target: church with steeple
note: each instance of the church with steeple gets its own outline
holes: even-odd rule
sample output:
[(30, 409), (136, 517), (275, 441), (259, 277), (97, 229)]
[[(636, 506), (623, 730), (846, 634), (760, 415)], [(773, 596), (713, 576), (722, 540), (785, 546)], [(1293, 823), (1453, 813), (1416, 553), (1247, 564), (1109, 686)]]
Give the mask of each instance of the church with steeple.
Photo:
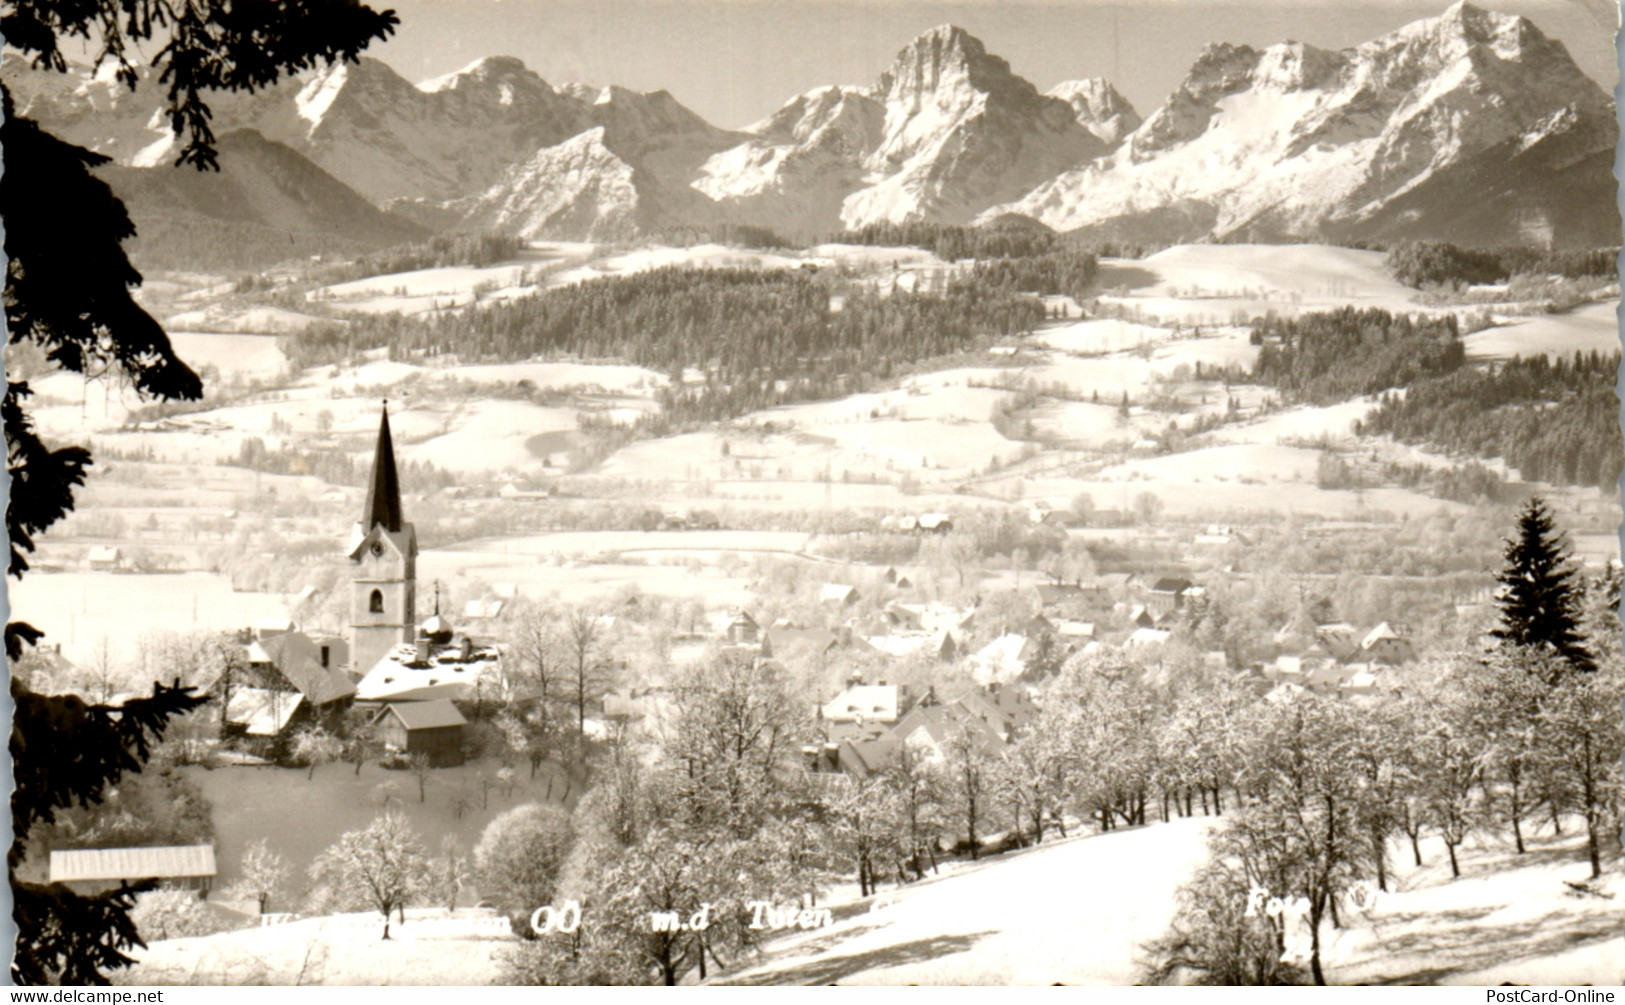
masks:
[(361, 520), (354, 526), (347, 555), (351, 565), (350, 645), (352, 669), (357, 676), (356, 699), (362, 702), (476, 701), (506, 693), (500, 651), (495, 646), (477, 644), (466, 634), (459, 634), (441, 610), (437, 587), (433, 615), (420, 625), (416, 619), (418, 541), (413, 524), (405, 520), (386, 400)]
[(414, 643), (416, 632), (416, 563), (418, 547), (414, 526), (404, 519), (386, 401), (384, 406), (364, 509), (360, 522), (355, 525), (348, 556), (352, 566), (350, 634), (352, 665), (364, 674), (398, 645)]

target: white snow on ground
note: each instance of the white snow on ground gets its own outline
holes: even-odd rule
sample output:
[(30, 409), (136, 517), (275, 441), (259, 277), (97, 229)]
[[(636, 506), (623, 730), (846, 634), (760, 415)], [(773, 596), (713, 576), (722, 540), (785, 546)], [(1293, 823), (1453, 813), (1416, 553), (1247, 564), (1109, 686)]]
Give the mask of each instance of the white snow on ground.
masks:
[(287, 368), (287, 360), (274, 336), (259, 334), (203, 334), (171, 330), (169, 336), (178, 356), (197, 372), (211, 365), (224, 377), (258, 378), (265, 381), (276, 378)]
[(612, 276), (624, 276), (671, 266), (685, 266), (704, 268), (797, 269), (802, 263), (801, 259), (784, 254), (710, 244), (686, 248), (655, 246), (597, 259), (583, 265), (555, 272), (546, 277), (546, 286), (557, 286)]
[(1344, 440), (1353, 438), (1353, 425), (1364, 418), (1376, 406), (1370, 398), (1360, 398), (1334, 405), (1322, 407), (1297, 407), (1278, 412), (1273, 412), (1254, 420), (1222, 426), (1211, 433), (1213, 438), (1224, 442), (1270, 444), (1296, 439), (1311, 440), (1322, 438)]
[[(705, 553), (667, 553), (661, 564), (562, 561), (558, 564), (543, 564), (533, 553), (459, 550), (426, 550), (419, 555), (419, 576), (426, 580), (438, 579), (454, 587), (461, 576), (469, 581), (514, 583), (520, 595), (537, 600), (555, 599), (571, 605), (600, 601), (634, 590), (645, 595), (681, 599), (700, 599), (718, 606), (749, 606), (759, 599), (746, 580), (724, 576), (718, 569), (699, 567)], [(481, 542), (471, 547), (480, 547), (490, 542)]]
[(442, 294), (428, 294), (417, 296), (405, 296), (385, 295), (365, 296), (339, 301), (326, 301), (339, 312), (371, 314), (385, 314), (398, 313), (406, 316), (465, 308), (476, 303), (479, 297), (472, 291)]
[(996, 984), (1133, 984), (1138, 978), (1139, 946), (1162, 935), (1173, 913), (1174, 893), (1205, 856), (1206, 821), (1186, 821), (1056, 841), (1029, 851), (973, 864), (945, 878), (883, 893), (875, 900), (891, 905), (770, 947), (767, 961), (717, 981), (732, 984)]
[(1166, 514), (1175, 518), (1212, 517), (1228, 514), (1300, 513), (1336, 519), (1366, 518), (1374, 513), (1429, 515), (1441, 512), (1459, 514), (1471, 508), (1403, 489), (1319, 490), (1312, 474), (1304, 481), (1277, 480), (1270, 471), (1245, 468), (1231, 472), (1230, 480), (1216, 475), (1206, 480), (1181, 477), (1176, 471), (1157, 479), (1119, 479), (1055, 477), (1024, 473), (1018, 468), (978, 483), (981, 488), (1023, 500), (1070, 499), (1083, 492), (1089, 493), (1099, 506), (1121, 508), (1127, 513), (1140, 493), (1153, 493), (1163, 502)]
[(869, 423), (879, 418), (976, 422), (988, 422), (1017, 397), (1012, 392), (986, 387), (955, 386), (942, 381), (911, 377), (900, 390), (854, 395), (839, 399), (786, 406), (748, 415), (739, 421), (750, 424), (791, 422), (799, 429), (817, 432), (821, 426), (846, 423)]
[(332, 319), (282, 308), (256, 305), (249, 307), (216, 304), (203, 309), (182, 312), (164, 319), (164, 327), (172, 333), (178, 330), (192, 329), (202, 331), (253, 335), (290, 333), (303, 330), (315, 323), (334, 323)]
[(29, 576), (23, 587), (11, 589), (12, 618), (26, 620), (47, 633), (51, 641), (62, 645), (63, 655), (78, 666), (90, 666), (100, 640), (107, 638), (114, 663), (123, 665), (137, 657), (135, 642), (159, 624), (179, 630), (233, 630), (267, 619), (286, 616), (288, 607), (286, 596), (234, 591), (230, 577), (207, 572), (155, 575), (103, 572), (62, 572)]
[(1621, 303), (1617, 299), (1583, 306), (1562, 314), (1505, 319), (1499, 326), (1469, 335), (1463, 341), (1470, 359), (1502, 358), (1544, 352), (1553, 355), (1571, 356), (1576, 351), (1610, 353), (1619, 351), (1621, 345), (1617, 312)]
[(611, 552), (682, 551), (686, 550), (747, 552), (758, 551), (799, 553), (805, 549), (810, 536), (800, 532), (716, 530), (712, 531), (586, 531), (543, 534), (514, 538), (487, 539), (458, 546), (463, 552), (535, 556), (540, 555), (587, 556)]
[(510, 383), (528, 381), (539, 390), (597, 389), (613, 393), (645, 392), (665, 386), (671, 382), (666, 375), (642, 367), (620, 364), (591, 364), (564, 362), (534, 362), (481, 365), (464, 365), (426, 371), (431, 375), (483, 383)]
[(461, 472), (520, 470), (536, 466), (539, 458), (525, 445), (529, 439), (541, 433), (573, 430), (577, 427), (575, 411), (571, 409), (547, 408), (522, 401), (482, 400), (458, 407), (445, 420), (445, 432), (426, 440), (397, 447), (397, 456), (408, 461), (427, 461), (443, 469)]
[(1379, 896), (1367, 922), (1352, 925), (1329, 949), (1331, 983), (1381, 983), (1618, 985), (1625, 976), (1625, 941), (1622, 937), (1618, 898), (1624, 890), (1617, 862), (1600, 883), (1604, 896), (1577, 896), (1566, 883), (1584, 883), (1590, 875), (1579, 819), (1571, 819), (1564, 838), (1529, 835), (1529, 853), (1519, 857), (1499, 836), (1473, 835), (1459, 852), (1463, 876), (1452, 879), (1443, 843), (1436, 838), (1422, 841), (1425, 866), (1415, 868), (1408, 843), (1396, 842), (1391, 851), (1395, 869), (1394, 893)]
[(1100, 450), (1112, 444), (1126, 446), (1166, 428), (1166, 420), (1154, 414), (1139, 414), (1123, 420), (1116, 405), (1048, 399), (1036, 406), (1026, 417), (1032, 422), (1034, 431), (1043, 436), (1052, 437), (1070, 446)]
[(327, 286), (314, 291), (307, 298), (313, 301), (343, 300), (351, 298), (400, 295), (410, 297), (472, 295), (478, 287), (498, 288), (525, 284), (527, 269), (534, 268), (521, 262), (487, 267), (444, 267), (381, 275)]
[(1416, 292), (1395, 280), (1383, 265), (1384, 253), (1318, 245), (1236, 245), (1203, 244), (1174, 246), (1132, 264), (1156, 274), (1156, 283), (1134, 292), (1152, 296), (1292, 298), (1365, 306), (1408, 305)]
[[(956, 863), (951, 874), (899, 889), (887, 888), (864, 904), (865, 909), (817, 932), (791, 935), (769, 945), (762, 959), (713, 981), (726, 984), (1131, 984), (1143, 979), (1144, 945), (1164, 934), (1175, 912), (1175, 893), (1205, 856), (1204, 839), (1212, 822), (1200, 818), (1060, 841), (978, 864)], [(1581, 839), (1572, 829), (1564, 839), (1531, 839), (1530, 855), (1519, 857), (1478, 836), (1460, 850), (1464, 876), (1452, 880), (1440, 840), (1423, 840), (1424, 868), (1413, 868), (1408, 843), (1394, 842), (1389, 892), (1378, 894), (1372, 911), (1345, 917), (1341, 931), (1327, 923), (1322, 935), (1329, 983), (1617, 985), (1625, 974), (1625, 940), (1620, 939), (1617, 898), (1573, 896), (1564, 881), (1584, 881), (1589, 874)], [(1617, 869), (1602, 891), (1617, 895), (1622, 888)]]
[[(853, 901), (848, 883), (829, 891), (834, 925), (783, 936), (711, 983), (743, 985), (1127, 985), (1143, 979), (1147, 944), (1165, 934), (1176, 910), (1178, 891), (1204, 859), (1211, 818), (1197, 818), (1046, 842), (1037, 848), (972, 862), (952, 862), (922, 882)], [(1327, 924), (1322, 934), (1328, 983), (1616, 985), (1625, 974), (1625, 941), (1619, 938), (1617, 866), (1600, 890), (1614, 897), (1574, 896), (1564, 882), (1587, 879), (1582, 838), (1572, 829), (1561, 839), (1531, 837), (1529, 855), (1516, 857), (1491, 838), (1475, 838), (1460, 850), (1464, 876), (1452, 879), (1438, 838), (1423, 840), (1424, 867), (1415, 868), (1404, 841), (1391, 847), (1390, 892), (1378, 895), (1370, 912), (1345, 916), (1342, 930)], [(307, 919), (204, 938), (155, 941), (119, 979), (124, 983), (257, 983), (386, 984), (489, 984), (501, 979), (501, 956), (516, 940), (485, 928), (479, 912), (418, 908), (382, 942), (377, 915), (358, 914)]]
[(1160, 486), (1187, 485), (1249, 479), (1268, 481), (1313, 481), (1320, 456), (1318, 451), (1292, 447), (1257, 444), (1231, 444), (1132, 460), (1104, 469), (1101, 473), (1102, 480), (1121, 480), (1135, 483), (1148, 482)]
[(1382, 267), (1383, 253), (1314, 245), (1180, 245), (1139, 260), (1103, 260), (1101, 283), (1111, 289), (1116, 280), (1125, 291), (1099, 299), (1139, 310), (1164, 322), (1226, 323), (1233, 314), (1261, 315), (1271, 310), (1286, 314), (1348, 306), (1414, 313), (1429, 310), (1412, 302), (1417, 292), (1399, 283)]
[(407, 923), (392, 926), (390, 941), (381, 940), (382, 920), (378, 914), (336, 915), (243, 930), (205, 938), (156, 941), (147, 949), (133, 952), (138, 964), (118, 977), (125, 984), (278, 985), (314, 984), (333, 986), (420, 985), (489, 985), (499, 982), (503, 956), (519, 943), (517, 935), (499, 934), (489, 912), (461, 910), (453, 917), (436, 908), (407, 909)]
[(811, 260), (825, 259), (837, 264), (860, 269), (869, 269), (877, 267), (920, 268), (940, 268), (950, 264), (934, 254), (921, 249), (909, 247), (887, 247), (841, 244), (822, 244), (809, 249), (806, 255)]
[(1088, 355), (1133, 350), (1143, 345), (1154, 344), (1167, 340), (1173, 334), (1169, 329), (1136, 324), (1113, 319), (1101, 319), (1080, 322), (1040, 332), (1034, 339), (1046, 346), (1071, 354)]

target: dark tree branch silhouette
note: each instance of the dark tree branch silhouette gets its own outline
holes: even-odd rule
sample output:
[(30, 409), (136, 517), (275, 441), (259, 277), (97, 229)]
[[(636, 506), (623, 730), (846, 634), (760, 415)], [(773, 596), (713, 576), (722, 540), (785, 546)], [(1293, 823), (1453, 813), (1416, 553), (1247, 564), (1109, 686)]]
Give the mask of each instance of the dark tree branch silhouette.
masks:
[[(146, 399), (199, 399), (203, 389), (198, 375), (177, 358), (164, 330), (129, 294), (142, 281), (121, 244), (135, 233), (128, 212), (92, 170), (110, 159), (60, 140), (15, 111), (9, 91), (0, 84), (0, 139), (7, 167), (0, 177), (0, 218), (5, 230), (7, 344), (32, 347), (63, 371), (94, 377), (117, 372)], [(177, 162), (218, 170), (205, 92), (256, 89), (325, 60), (352, 59), (374, 39), (387, 37), (399, 21), (392, 11), (376, 12), (354, 0), (285, 0), (245, 3), (232, 0), (8, 0), (0, 14), (0, 35), (37, 69), (67, 72), (62, 40), (82, 39), (98, 49), (95, 64), (113, 63), (118, 78), (133, 89), (141, 78), (131, 58), (137, 42), (162, 41), (153, 65), (168, 91), (168, 116), (174, 132), (188, 134)], [(115, 706), (89, 705), (76, 696), (39, 696), (13, 680), (15, 713), (10, 745), (17, 776), (12, 803), (14, 841), (7, 855), (19, 934), (11, 975), (16, 983), (107, 983), (106, 972), (131, 963), (124, 950), (142, 944), (129, 915), (135, 895), (151, 883), (138, 883), (95, 897), (79, 896), (61, 886), (23, 883), (16, 879), (32, 826), (51, 823), (58, 808), (98, 803), (107, 787), (142, 768), (170, 719), (203, 703), (186, 688), (155, 685), (153, 696)], [(37, 538), (74, 508), (74, 490), (84, 484), (92, 456), (82, 447), (49, 445), (39, 437), (28, 413), (29, 383), (9, 378), (0, 412), (7, 441), (9, 574), (21, 579)], [(25, 622), (5, 625), (6, 656), (16, 660), (44, 634)]]

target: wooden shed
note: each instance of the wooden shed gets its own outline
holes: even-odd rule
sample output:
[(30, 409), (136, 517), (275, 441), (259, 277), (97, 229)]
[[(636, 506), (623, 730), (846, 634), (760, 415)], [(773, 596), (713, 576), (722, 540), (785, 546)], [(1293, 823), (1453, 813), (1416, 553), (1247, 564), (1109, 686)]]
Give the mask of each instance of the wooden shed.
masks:
[(122, 883), (156, 879), (197, 891), (200, 897), (206, 896), (212, 886), (216, 871), (214, 847), (206, 845), (52, 851), (50, 855), (50, 883), (65, 883), (72, 891), (88, 895), (118, 888)]
[(467, 720), (449, 700), (443, 698), (428, 701), (412, 702), (393, 702), (386, 705), (374, 720), (377, 736), (386, 749), (411, 755), (422, 753), (427, 755), (434, 767), (458, 766), (464, 762), (462, 743)]

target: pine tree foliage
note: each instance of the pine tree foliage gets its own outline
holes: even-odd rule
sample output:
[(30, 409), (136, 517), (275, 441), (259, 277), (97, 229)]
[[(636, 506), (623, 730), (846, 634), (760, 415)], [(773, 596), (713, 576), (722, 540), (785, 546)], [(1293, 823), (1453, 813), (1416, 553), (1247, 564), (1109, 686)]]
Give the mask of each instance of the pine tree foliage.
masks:
[(12, 0), (0, 22), (0, 31), (9, 46), (32, 58), (35, 68), (67, 71), (67, 61), (60, 46), (63, 37), (93, 38), (101, 42), (95, 65), (111, 63), (119, 80), (134, 89), (140, 77), (135, 63), (145, 42), (164, 42), (152, 61), (160, 83), (168, 85), (166, 115), (175, 134), (189, 134), (176, 163), (218, 169), (209, 110), (201, 95), (212, 90), (253, 91), (273, 84), (285, 73), (296, 73), (339, 58), (354, 59), (373, 39), (387, 37), (399, 22), (393, 11), (376, 12), (355, 0), (279, 0), (275, 3), (235, 3), (228, 0), (86, 0), (67, 4), (55, 0)]
[(1507, 540), (1504, 552), (1505, 565), (1496, 580), (1502, 585), (1498, 603), (1501, 610), (1501, 625), (1493, 631), (1494, 636), (1509, 645), (1547, 650), (1561, 655), (1574, 670), (1593, 671), (1596, 663), (1581, 634), (1582, 590), (1571, 565), (1567, 542), (1557, 530), (1551, 512), (1542, 499), (1534, 496), (1519, 514), (1516, 534)]
[(130, 964), (126, 950), (143, 944), (129, 915), (137, 893), (154, 888), (155, 882), (138, 883), (97, 896), (81, 896), (60, 885), (44, 885), (18, 881), (15, 873), (26, 856), (30, 831), (53, 822), (58, 811), (74, 806), (91, 807), (127, 773), (139, 771), (162, 738), (171, 718), (204, 704), (191, 688), (156, 685), (152, 697), (128, 700), (121, 706), (90, 705), (73, 695), (44, 697), (12, 682), (13, 717), (10, 745), (15, 783), (12, 800), (14, 842), (8, 854), (18, 938), (11, 974), (17, 984), (107, 984), (106, 972)]
[[(129, 295), (140, 280), (121, 244), (135, 233), (123, 204), (90, 171), (108, 158), (61, 141), (15, 113), (9, 92), (0, 84), (0, 142), (7, 155), (0, 196), (7, 262), (5, 310), (9, 346), (29, 346), (65, 372), (122, 377), (146, 399), (198, 399), (203, 391), (198, 376), (176, 357), (165, 332)], [(0, 36), (37, 68), (66, 72), (63, 39), (83, 39), (98, 48), (95, 64), (112, 63), (118, 78), (133, 88), (139, 77), (133, 60), (144, 42), (162, 41), (153, 62), (168, 89), (170, 125), (189, 136), (178, 159), (201, 168), (217, 167), (205, 93), (216, 89), (253, 90), (325, 59), (352, 58), (374, 38), (388, 35), (398, 21), (392, 12), (377, 13), (354, 0), (282, 0), (276, 3), (152, 0), (11, 0), (0, 15)], [(13, 680), (15, 711), (11, 746), (18, 781), (12, 800), (14, 842), (8, 855), (19, 938), (11, 975), (17, 983), (106, 983), (106, 972), (131, 962), (125, 951), (141, 942), (128, 914), (143, 883), (94, 897), (16, 880), (32, 826), (50, 823), (56, 809), (96, 802), (122, 775), (141, 770), (169, 719), (203, 703), (186, 688), (157, 686), (152, 696), (116, 707), (88, 705), (74, 696), (36, 696)], [(7, 516), (10, 576), (22, 577), (37, 537), (71, 511), (92, 459), (84, 448), (45, 444), (27, 414), (28, 381), (8, 379), (0, 416), (3, 421), (11, 486)], [(43, 635), (33, 626), (15, 621), (5, 626), (6, 656), (14, 661)]]

